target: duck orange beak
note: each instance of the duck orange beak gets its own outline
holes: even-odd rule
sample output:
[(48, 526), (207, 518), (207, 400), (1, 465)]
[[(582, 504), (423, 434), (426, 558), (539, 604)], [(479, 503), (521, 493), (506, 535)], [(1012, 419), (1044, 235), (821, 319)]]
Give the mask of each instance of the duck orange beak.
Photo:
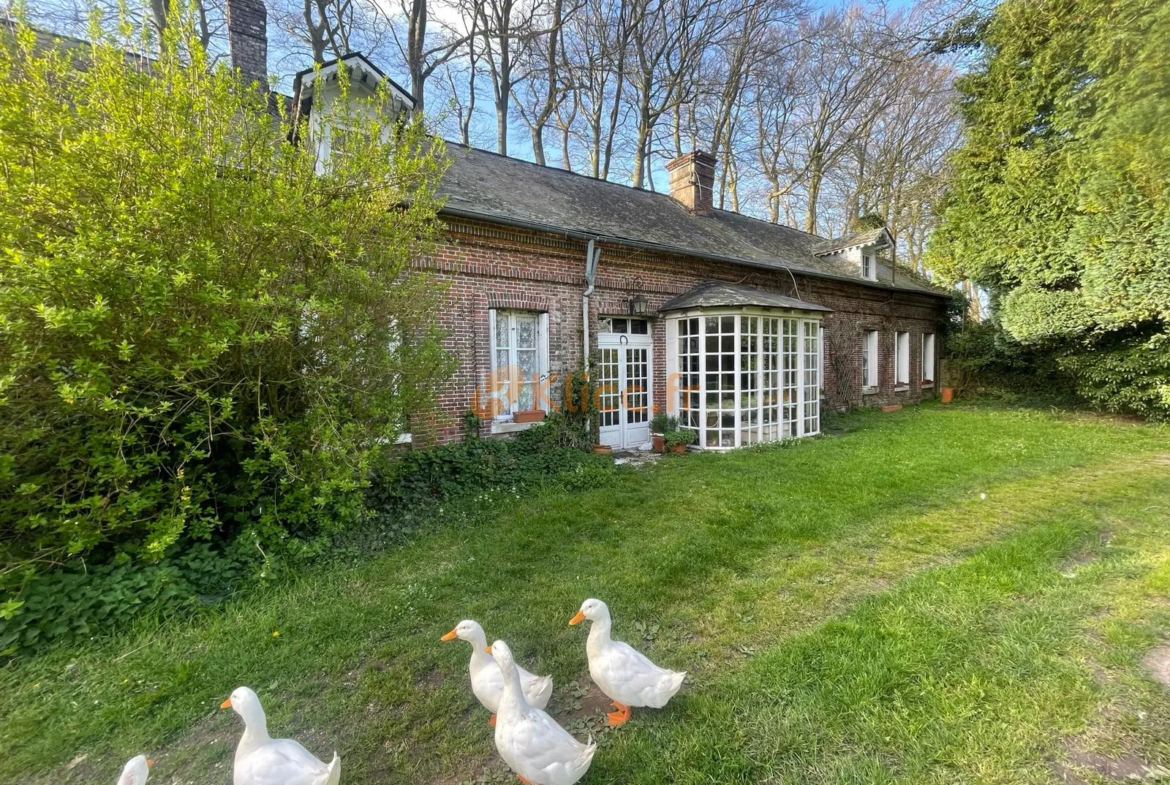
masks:
[(573, 626), (579, 623), (585, 619), (585, 616), (583, 612), (579, 610), (569, 621), (569, 625)]
[(485, 647), (484, 651), (487, 653), (491, 654), (492, 652), (492, 648), (489, 644), (489, 646)]
[(154, 759), (147, 759), (146, 762), (148, 769), (154, 765)]
[(231, 701), (230, 697), (224, 700), (220, 705), (220, 708), (222, 709), (231, 708)]
[(457, 638), (457, 630), (453, 629), (445, 634), (441, 636), (441, 641), (449, 641), (453, 640)]

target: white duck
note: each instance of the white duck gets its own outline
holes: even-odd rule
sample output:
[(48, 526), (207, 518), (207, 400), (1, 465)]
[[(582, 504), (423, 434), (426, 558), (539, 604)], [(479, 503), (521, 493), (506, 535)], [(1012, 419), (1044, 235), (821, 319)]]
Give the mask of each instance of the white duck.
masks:
[(607, 715), (610, 727), (620, 725), (629, 719), (631, 707), (662, 708), (679, 690), (687, 672), (674, 672), (658, 667), (645, 656), (627, 644), (611, 639), (611, 617), (606, 603), (596, 599), (587, 599), (569, 623), (575, 625), (586, 619), (593, 621), (586, 647), (591, 678), (614, 704), (616, 710)]
[[(487, 652), (486, 636), (480, 624), (473, 620), (464, 620), (449, 632), (442, 636), (442, 641), (451, 641), (457, 638), (471, 643), (472, 649), (469, 667), (471, 684), (473, 693), (484, 707), (492, 714), (488, 724), (494, 726), (504, 682), (499, 666)], [(553, 684), (551, 676), (539, 677), (517, 666), (525, 698), (529, 705), (542, 709), (546, 707), (551, 696)]]
[(596, 747), (591, 738), (588, 744), (581, 744), (544, 711), (528, 704), (524, 696), (519, 672), (509, 648), (503, 641), (496, 641), (488, 650), (502, 673), (504, 684), (499, 706), (494, 739), (499, 754), (522, 782), (531, 785), (572, 785), (584, 776), (590, 766)]
[(234, 690), (230, 697), (221, 704), (221, 708), (231, 708), (244, 719), (245, 729), (235, 753), (233, 776), (233, 785), (337, 785), (340, 780), (340, 760), (336, 753), (328, 766), (311, 754), (298, 742), (288, 739), (272, 739), (267, 732), (265, 713), (255, 692), (246, 686)]
[(117, 785), (146, 785), (149, 774), (149, 767), (151, 763), (145, 756), (139, 755), (129, 760), (125, 765), (117, 782)]

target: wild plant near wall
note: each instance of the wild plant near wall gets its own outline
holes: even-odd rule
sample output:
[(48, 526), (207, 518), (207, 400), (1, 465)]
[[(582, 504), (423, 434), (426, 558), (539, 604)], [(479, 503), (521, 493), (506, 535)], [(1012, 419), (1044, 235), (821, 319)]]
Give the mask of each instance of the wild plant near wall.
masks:
[[(418, 122), (394, 117), (387, 92), (359, 99), (341, 76), (343, 99), (333, 118), (349, 129), (344, 156), (325, 174), (282, 101), (243, 84), (223, 65), (212, 67), (184, 20), (174, 20), (155, 60), (125, 56), (139, 42), (103, 40), (68, 52), (38, 47), (32, 31), (20, 27), (0, 45), (0, 572), (0, 590), (13, 590), (29, 575), (83, 554), (110, 564), (157, 560), (189, 540), (238, 535), (260, 553), (311, 548), (316, 535), (355, 519), (371, 450), (395, 436), (406, 413), (424, 403), (435, 380), (451, 368), (432, 325), (437, 294), (410, 266), (436, 237), (434, 187), (444, 168), (442, 145), (426, 138)], [(12, 594), (0, 613), (19, 614), (20, 599)]]

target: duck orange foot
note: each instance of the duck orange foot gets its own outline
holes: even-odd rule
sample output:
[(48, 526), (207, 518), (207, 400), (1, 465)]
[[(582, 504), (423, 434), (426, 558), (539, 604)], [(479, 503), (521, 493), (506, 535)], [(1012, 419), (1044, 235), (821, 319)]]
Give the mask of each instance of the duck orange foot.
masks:
[(531, 781), (521, 775), (517, 774), (517, 778), (525, 785), (532, 785)]
[(494, 727), (495, 727), (497, 720), (497, 716), (494, 714), (492, 714), (489, 720), (489, 726)]
[(619, 726), (629, 720), (630, 716), (630, 707), (613, 700), (613, 706), (615, 707), (615, 711), (607, 714), (608, 725), (611, 727)]

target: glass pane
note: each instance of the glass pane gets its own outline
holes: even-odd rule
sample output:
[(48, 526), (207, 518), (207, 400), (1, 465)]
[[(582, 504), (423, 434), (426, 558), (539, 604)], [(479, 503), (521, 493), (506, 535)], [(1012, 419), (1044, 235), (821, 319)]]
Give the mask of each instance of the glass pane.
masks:
[(628, 332), (628, 320), (623, 318), (615, 318), (613, 321), (613, 332), (624, 334)]
[(522, 374), (527, 381), (531, 381), (533, 375), (539, 373), (537, 354), (536, 350), (517, 350), (517, 361)]
[(635, 319), (631, 321), (631, 333), (643, 335), (648, 334), (648, 322), (644, 319)]
[(498, 313), (496, 319), (496, 343), (497, 347), (506, 347), (510, 346), (510, 326), (509, 315), (506, 313)]
[(516, 318), (517, 326), (517, 346), (521, 348), (535, 348), (537, 331), (536, 318), (531, 316), (519, 316)]

